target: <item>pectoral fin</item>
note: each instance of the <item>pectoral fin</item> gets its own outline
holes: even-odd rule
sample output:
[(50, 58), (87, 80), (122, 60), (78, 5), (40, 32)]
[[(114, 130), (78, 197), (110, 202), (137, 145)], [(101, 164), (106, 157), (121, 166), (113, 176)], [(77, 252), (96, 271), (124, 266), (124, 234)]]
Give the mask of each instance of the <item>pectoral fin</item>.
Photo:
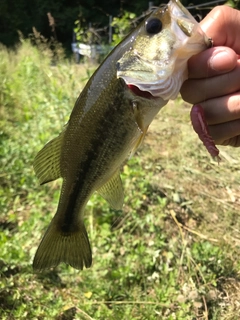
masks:
[(40, 184), (43, 184), (57, 179), (61, 176), (60, 167), (60, 161), (62, 142), (64, 134), (64, 130), (59, 136), (50, 141), (44, 146), (42, 150), (40, 150), (34, 160), (33, 164), (34, 170), (40, 182)]
[(100, 187), (97, 191), (106, 201), (108, 201), (111, 207), (116, 210), (121, 210), (123, 205), (124, 196), (121, 178), (120, 177), (119, 171), (117, 171), (104, 185)]
[(133, 112), (135, 119), (137, 125), (140, 132), (140, 136), (139, 137), (136, 141), (135, 145), (134, 145), (130, 155), (130, 157), (133, 156), (133, 155), (140, 146), (142, 143), (145, 137), (146, 133), (148, 129), (148, 125), (147, 127), (145, 126), (144, 125), (142, 118), (142, 116), (138, 109), (137, 103), (133, 103)]
[(139, 138), (137, 140), (131, 152), (130, 157), (132, 157), (136, 151), (141, 145), (144, 139), (148, 129), (148, 126), (141, 134)]

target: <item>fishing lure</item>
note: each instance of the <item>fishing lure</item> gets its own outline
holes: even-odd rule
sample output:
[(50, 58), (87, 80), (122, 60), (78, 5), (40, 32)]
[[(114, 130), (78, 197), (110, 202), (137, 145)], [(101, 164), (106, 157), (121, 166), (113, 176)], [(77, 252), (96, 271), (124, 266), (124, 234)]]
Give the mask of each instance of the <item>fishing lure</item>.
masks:
[(216, 146), (213, 139), (209, 133), (208, 126), (205, 118), (204, 111), (201, 105), (199, 104), (198, 104), (193, 106), (190, 113), (190, 117), (192, 124), (193, 128), (198, 135), (200, 140), (202, 141), (207, 150), (214, 160), (216, 160), (220, 163), (221, 159), (219, 155), (219, 150)]

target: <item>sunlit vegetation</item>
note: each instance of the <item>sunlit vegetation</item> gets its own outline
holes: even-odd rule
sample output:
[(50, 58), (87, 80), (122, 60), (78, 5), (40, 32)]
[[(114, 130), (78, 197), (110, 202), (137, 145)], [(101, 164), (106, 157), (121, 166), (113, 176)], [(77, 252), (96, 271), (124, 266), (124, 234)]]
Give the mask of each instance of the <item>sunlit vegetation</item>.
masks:
[(79, 272), (63, 264), (56, 269), (40, 274), (33, 274), (31, 263), (41, 238), (56, 210), (61, 181), (56, 181), (40, 187), (32, 169), (33, 158), (47, 141), (56, 136), (67, 121), (76, 98), (95, 67), (87, 63), (77, 65), (60, 55), (54, 60), (51, 51), (46, 47), (38, 49), (30, 44), (28, 40), (23, 40), (16, 51), (9, 51), (4, 47), (0, 47), (0, 169), (0, 315), (0, 319), (113, 319), (184, 320), (223, 319), (228, 320), (239, 319), (240, 309), (239, 301), (240, 295), (239, 269), (240, 243), (240, 197), (239, 150), (221, 148), (222, 161), (219, 166), (211, 160), (191, 128), (189, 118), (189, 107), (179, 100), (166, 106), (150, 128), (143, 147), (136, 154), (122, 169), (122, 178), (126, 195), (123, 211), (115, 213), (99, 195), (94, 195), (87, 205), (85, 219), (93, 251), (93, 267)]

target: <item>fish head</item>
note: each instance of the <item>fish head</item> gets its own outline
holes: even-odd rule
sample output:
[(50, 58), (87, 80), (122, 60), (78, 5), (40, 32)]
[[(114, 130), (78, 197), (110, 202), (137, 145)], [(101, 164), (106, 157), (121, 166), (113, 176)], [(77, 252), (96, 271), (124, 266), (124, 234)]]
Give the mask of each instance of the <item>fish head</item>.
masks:
[(122, 78), (129, 87), (140, 94), (142, 92), (148, 93), (150, 97), (161, 98), (166, 101), (170, 99), (175, 99), (178, 94), (183, 81), (187, 79), (187, 62), (190, 57), (204, 50), (212, 45), (211, 39), (206, 36), (198, 23), (184, 6), (177, 0), (171, 0), (168, 4), (155, 10), (144, 20), (136, 31), (130, 37), (131, 44), (128, 49), (117, 62), (117, 77)]

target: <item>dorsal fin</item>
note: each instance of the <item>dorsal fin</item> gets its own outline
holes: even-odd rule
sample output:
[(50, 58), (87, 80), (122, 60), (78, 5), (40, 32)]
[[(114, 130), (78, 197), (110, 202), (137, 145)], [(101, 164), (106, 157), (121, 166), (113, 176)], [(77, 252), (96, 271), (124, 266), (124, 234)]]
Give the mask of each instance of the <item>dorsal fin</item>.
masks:
[(33, 165), (35, 173), (38, 178), (41, 185), (48, 182), (55, 180), (61, 177), (60, 164), (60, 158), (61, 154), (62, 142), (64, 135), (64, 130), (60, 135), (47, 143), (38, 153), (34, 160)]

